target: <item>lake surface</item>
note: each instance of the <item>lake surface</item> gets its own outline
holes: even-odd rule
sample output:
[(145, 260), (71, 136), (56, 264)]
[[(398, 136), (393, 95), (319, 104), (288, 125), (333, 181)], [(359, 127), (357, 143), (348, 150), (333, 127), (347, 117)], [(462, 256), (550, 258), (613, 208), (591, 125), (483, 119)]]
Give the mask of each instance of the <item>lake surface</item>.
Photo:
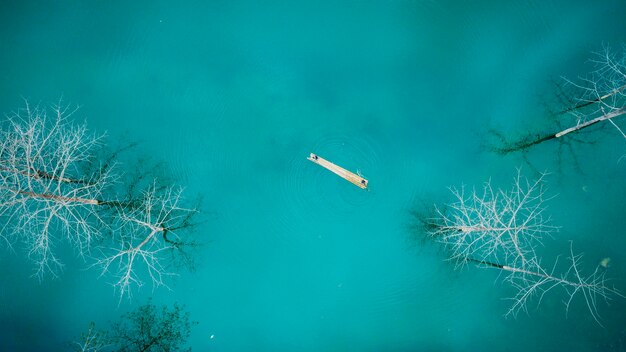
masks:
[[(23, 252), (3, 250), (0, 259), (0, 351), (64, 350), (93, 321), (102, 327), (152, 298), (158, 304), (182, 303), (196, 322), (188, 344), (196, 351), (612, 351), (626, 350), (626, 299), (597, 303), (604, 329), (592, 319), (582, 299), (575, 299), (566, 316), (563, 291), (550, 292), (539, 306), (536, 300), (516, 318), (504, 318), (513, 291), (495, 271), (470, 267), (457, 272), (437, 245), (413, 229), (412, 211), (450, 201), (449, 186), (480, 186), (490, 178), (493, 186), (508, 189), (519, 166), (529, 178), (546, 169), (553, 224), (560, 227), (540, 250), (550, 264), (559, 253), (567, 254), (571, 240), (575, 251), (585, 253), (583, 267), (591, 272), (604, 257), (612, 258), (607, 273), (615, 287), (626, 292), (626, 180), (625, 141), (611, 130), (596, 132), (594, 145), (574, 144), (576, 160), (553, 144), (541, 145), (526, 155), (494, 155), (483, 146), (492, 127), (512, 136), (551, 129), (547, 111), (561, 77), (577, 78), (593, 69), (588, 60), (606, 45), (621, 53), (626, 32), (625, 1), (403, 1), (367, 1), (261, 2), (235, 1), (105, 1), (63, 2), (5, 1), (0, 12), (0, 110), (7, 113), (22, 106), (23, 98), (44, 104), (62, 101), (82, 106), (74, 118), (107, 135), (111, 145), (124, 140), (139, 141), (141, 151), (164, 163), (190, 196), (202, 196), (204, 222), (194, 233), (200, 243), (194, 272), (181, 271), (167, 289), (145, 286), (130, 300), (119, 303), (110, 284), (67, 251), (65, 272), (58, 278), (37, 282)], [(312, 152), (369, 178), (369, 191), (363, 191), (305, 159)]]

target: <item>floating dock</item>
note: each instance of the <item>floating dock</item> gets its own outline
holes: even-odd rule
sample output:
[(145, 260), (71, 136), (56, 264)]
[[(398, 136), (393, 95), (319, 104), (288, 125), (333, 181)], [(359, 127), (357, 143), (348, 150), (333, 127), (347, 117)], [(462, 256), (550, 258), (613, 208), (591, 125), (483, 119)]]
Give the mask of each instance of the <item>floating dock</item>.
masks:
[(329, 161), (324, 159), (313, 153), (312, 152), (307, 159), (327, 169), (357, 186), (363, 189), (366, 189), (368, 184), (368, 180), (333, 163)]

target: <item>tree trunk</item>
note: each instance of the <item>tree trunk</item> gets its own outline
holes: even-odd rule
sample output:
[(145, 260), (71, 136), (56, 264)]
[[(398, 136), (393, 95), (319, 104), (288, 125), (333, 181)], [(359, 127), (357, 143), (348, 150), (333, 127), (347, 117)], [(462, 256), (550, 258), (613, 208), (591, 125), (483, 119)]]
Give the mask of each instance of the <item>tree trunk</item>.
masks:
[(565, 135), (585, 128), (602, 121), (608, 120), (614, 117), (622, 115), (626, 113), (626, 109), (620, 109), (607, 114), (606, 114), (573, 127), (568, 128), (562, 131), (555, 134), (554, 137), (559, 138)]

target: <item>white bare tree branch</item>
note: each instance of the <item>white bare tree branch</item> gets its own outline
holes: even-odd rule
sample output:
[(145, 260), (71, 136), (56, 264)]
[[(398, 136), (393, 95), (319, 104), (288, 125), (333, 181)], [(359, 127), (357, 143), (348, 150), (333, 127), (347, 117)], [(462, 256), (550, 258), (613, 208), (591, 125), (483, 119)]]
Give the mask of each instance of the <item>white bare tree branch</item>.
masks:
[[(133, 187), (123, 199), (118, 199), (114, 186), (120, 183), (121, 174), (110, 160), (100, 161), (94, 156), (103, 148), (104, 136), (90, 133), (85, 126), (72, 123), (69, 118), (75, 111), (59, 106), (53, 107), (50, 116), (44, 108), (32, 107), (27, 103), (25, 107), (8, 116), (0, 131), (0, 237), (11, 249), (18, 243), (23, 244), (30, 259), (36, 264), (36, 276), (41, 279), (47, 274), (57, 275), (62, 266), (56, 247), (64, 243), (69, 244), (79, 256), (88, 259), (94, 257), (105, 273), (112, 273), (119, 281), (115, 284), (121, 295), (128, 294), (133, 287), (141, 285), (140, 273), (148, 275), (155, 286), (164, 285), (164, 277), (171, 275), (165, 268), (162, 252), (179, 248), (188, 242), (178, 234), (186, 229), (195, 210), (180, 206), (182, 189), (158, 186), (156, 180), (143, 193)], [(150, 174), (140, 174), (142, 179)]]
[(563, 79), (576, 92), (566, 98), (571, 105), (556, 115), (568, 114), (574, 118), (562, 121), (561, 126), (549, 132), (540, 132), (524, 133), (521, 138), (509, 139), (496, 130), (490, 132), (497, 138), (497, 142), (489, 146), (491, 150), (501, 154), (506, 154), (514, 152), (525, 151), (539, 144), (552, 140), (557, 140), (566, 144), (570, 141), (563, 141), (562, 137), (578, 132), (587, 131), (589, 127), (605, 124), (613, 127), (622, 138), (626, 139), (626, 132), (623, 121), (626, 114), (626, 47), (622, 48), (621, 54), (615, 54), (609, 47), (605, 47), (601, 52), (595, 54), (591, 61), (595, 64), (595, 69), (587, 75), (576, 80)]
[(561, 275), (557, 274), (558, 258), (551, 269), (545, 269), (535, 251), (536, 247), (542, 245), (542, 239), (557, 229), (550, 224), (550, 218), (546, 215), (545, 200), (544, 175), (532, 182), (521, 176), (519, 170), (510, 191), (494, 190), (490, 181), (486, 183), (480, 193), (475, 190), (468, 195), (463, 190), (451, 189), (455, 201), (435, 210), (436, 217), (428, 222), (428, 232), (431, 237), (440, 242), (449, 250), (451, 260), (455, 261), (457, 269), (469, 263), (477, 263), (480, 267), (497, 268), (507, 274), (505, 280), (511, 284), (518, 292), (511, 298), (512, 304), (506, 315), (516, 316), (519, 311), (526, 311), (530, 298), (537, 298), (540, 304), (545, 294), (555, 288), (565, 289), (566, 296), (565, 307), (567, 312), (575, 296), (582, 296), (592, 317), (601, 325), (597, 305), (599, 298), (607, 301), (614, 295), (624, 297), (620, 292), (607, 286), (603, 269), (598, 268), (588, 276), (583, 275), (580, 266), (581, 255), (574, 255), (571, 245), (567, 268)]
[(436, 207), (437, 218), (433, 219), (436, 226), (431, 227), (430, 235), (436, 240), (444, 244), (451, 251), (451, 257), (459, 266), (467, 263), (466, 258), (472, 258), (482, 261), (492, 261), (510, 263), (524, 267), (535, 260), (535, 247), (542, 244), (542, 238), (556, 230), (550, 223), (550, 217), (546, 215), (544, 203), (546, 199), (543, 174), (538, 180), (531, 181), (522, 176), (519, 170), (512, 187), (509, 191), (493, 190), (490, 180), (484, 184), (482, 191), (473, 190), (469, 195), (464, 189), (451, 188), (455, 201), (442, 208)]
[(102, 250), (102, 258), (95, 263), (101, 267), (102, 273), (112, 273), (117, 280), (114, 285), (121, 295), (131, 296), (131, 286), (142, 286), (143, 282), (137, 272), (140, 265), (150, 278), (154, 286), (165, 286), (164, 277), (175, 275), (166, 268), (167, 256), (165, 252), (177, 251), (184, 242), (178, 232), (186, 227), (188, 219), (197, 211), (181, 207), (182, 189), (169, 187), (162, 191), (158, 190), (157, 185), (153, 184), (149, 189), (144, 192), (139, 207), (130, 207), (122, 208), (118, 222), (119, 230), (115, 234), (116, 240), (113, 246)]
[(585, 304), (590, 314), (597, 323), (601, 325), (597, 304), (599, 299), (609, 301), (614, 295), (624, 297), (618, 290), (607, 286), (605, 275), (605, 271), (598, 266), (592, 273), (586, 276), (582, 273), (580, 262), (583, 254), (575, 255), (570, 242), (570, 254), (567, 260), (567, 269), (560, 275), (556, 274), (556, 269), (558, 265), (558, 257), (550, 271), (545, 269), (538, 262), (533, 264), (532, 269), (523, 269), (507, 266), (499, 267), (509, 273), (507, 279), (517, 290), (516, 295), (511, 298), (512, 304), (506, 315), (516, 316), (520, 310), (527, 311), (527, 305), (530, 297), (537, 297), (540, 304), (545, 294), (555, 288), (560, 288), (565, 290), (566, 299), (564, 301), (566, 313), (569, 312), (570, 305), (576, 296), (582, 296)]
[(27, 104), (25, 108), (8, 117), (8, 128), (1, 132), (2, 148), (0, 152), (0, 215), (6, 220), (0, 232), (3, 237), (13, 237), (9, 242), (20, 240), (27, 244), (29, 257), (37, 264), (36, 275), (41, 278), (48, 273), (57, 274), (61, 264), (54, 251), (53, 242), (59, 239), (67, 240), (83, 255), (87, 254), (94, 240), (101, 235), (95, 209), (105, 188), (115, 181), (115, 176), (109, 172), (86, 175), (81, 175), (81, 167), (93, 161), (90, 156), (99, 146), (102, 136), (90, 134), (84, 125), (73, 125), (67, 120), (68, 110), (58, 106), (53, 108), (54, 116), (49, 117), (45, 110)]
[(618, 125), (615, 118), (626, 114), (626, 47), (619, 57), (608, 47), (604, 47), (603, 51), (596, 53), (592, 61), (597, 68), (587, 76), (579, 78), (577, 82), (566, 79), (564, 80), (581, 92), (580, 96), (575, 98), (575, 106), (567, 111), (574, 117), (575, 124), (555, 134), (557, 138), (603, 121), (608, 121), (619, 133), (622, 137), (626, 138), (623, 128)]

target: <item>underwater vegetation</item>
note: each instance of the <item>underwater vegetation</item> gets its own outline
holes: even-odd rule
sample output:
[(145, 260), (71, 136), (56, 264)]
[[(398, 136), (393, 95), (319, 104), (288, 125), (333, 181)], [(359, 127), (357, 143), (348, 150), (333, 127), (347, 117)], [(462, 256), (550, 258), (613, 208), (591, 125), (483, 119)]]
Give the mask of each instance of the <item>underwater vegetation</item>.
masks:
[(149, 302), (125, 314), (116, 322), (112, 323), (109, 329), (103, 330), (97, 328), (93, 322), (89, 324), (88, 330), (82, 334), (78, 340), (71, 343), (72, 350), (79, 352), (130, 351), (190, 351), (192, 348), (185, 348), (186, 342), (190, 335), (192, 326), (198, 323), (190, 320), (189, 314), (179, 304), (174, 304), (171, 309), (166, 306), (158, 307), (151, 302)]

